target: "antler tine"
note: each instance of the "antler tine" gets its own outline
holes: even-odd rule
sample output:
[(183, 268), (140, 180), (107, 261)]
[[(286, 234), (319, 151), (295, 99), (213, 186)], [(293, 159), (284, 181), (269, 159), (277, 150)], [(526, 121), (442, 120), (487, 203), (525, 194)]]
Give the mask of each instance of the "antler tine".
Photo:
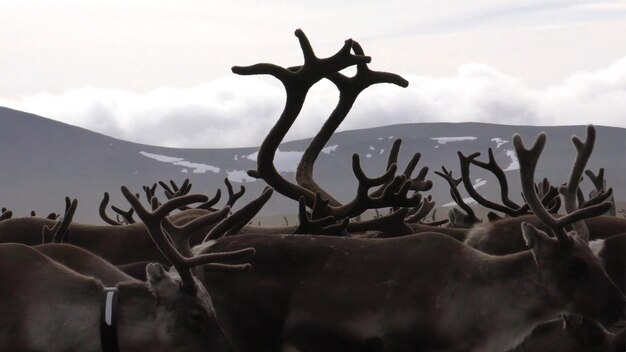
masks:
[[(70, 202), (62, 221), (59, 223), (59, 227), (55, 231), (51, 241), (54, 243), (61, 243), (65, 242), (69, 232), (69, 226), (72, 220), (76, 210), (77, 206), (77, 199), (75, 199)], [(68, 200), (70, 198), (65, 198)]]
[(520, 174), (523, 193), (527, 204), (540, 221), (550, 228), (561, 243), (569, 243), (571, 240), (567, 235), (562, 227), (555, 218), (552, 217), (542, 205), (535, 191), (534, 175), (539, 156), (543, 150), (546, 140), (546, 136), (544, 132), (540, 133), (532, 147), (530, 149), (526, 149), (519, 134), (513, 135), (513, 142), (520, 165)]
[(492, 148), (488, 148), (488, 155), (489, 161), (486, 163), (479, 161), (475, 159), (471, 159), (471, 163), (484, 169), (492, 172), (496, 177), (500, 185), (501, 195), (501, 199), (504, 204), (510, 208), (515, 209), (519, 209), (521, 206), (511, 200), (508, 195), (509, 193), (509, 189), (507, 180), (503, 170), (497, 163), (494, 156)]
[(174, 224), (167, 217), (163, 218), (162, 225), (166, 232), (169, 234), (172, 242), (180, 254), (186, 257), (192, 257), (193, 255), (189, 241), (192, 234), (201, 229), (221, 221), (227, 216), (230, 211), (230, 206), (225, 206), (225, 207), (216, 212), (204, 215), (189, 222), (182, 226), (178, 226)]
[(234, 206), (235, 202), (244, 195), (245, 191), (245, 186), (241, 185), (239, 190), (238, 192), (234, 192), (233, 186), (228, 178), (225, 178), (224, 181), (226, 185), (229, 197), (228, 202), (227, 200), (227, 205), (231, 207)]
[(594, 174), (593, 171), (589, 170), (585, 170), (585, 173), (587, 176), (592, 182), (594, 186), (597, 193), (599, 193), (606, 188), (606, 181), (604, 178), (604, 168), (600, 168), (597, 175)]
[(435, 201), (432, 200), (432, 196), (428, 195), (427, 197), (423, 199), (420, 205), (418, 210), (413, 214), (406, 218), (405, 221), (409, 223), (413, 223), (421, 221), (433, 209), (435, 205)]
[[(596, 194), (596, 195), (591, 198), (587, 200), (582, 202), (581, 208), (586, 207), (597, 204), (599, 204), (605, 201), (612, 196), (613, 192), (613, 188), (608, 188), (607, 190)], [(609, 202), (609, 204), (613, 205)]]
[[(326, 210), (329, 203), (329, 200), (323, 198), (321, 194), (322, 193), (317, 192), (315, 196), (315, 201), (311, 210), (311, 219), (319, 219), (324, 216), (323, 215), (325, 210)], [(304, 200), (306, 205), (306, 199), (302, 199)]]
[(107, 224), (117, 226), (121, 225), (120, 223), (110, 218), (106, 213), (106, 208), (109, 202), (110, 198), (109, 193), (104, 191), (104, 195), (103, 199), (100, 204), (99, 209), (99, 213), (101, 217)]
[(115, 206), (111, 206), (111, 209), (115, 212), (120, 216), (121, 216), (123, 220), (126, 224), (130, 224), (135, 223), (135, 221), (133, 217), (134, 211), (135, 210), (131, 207), (128, 211), (125, 211)]
[(463, 181), (463, 177), (456, 179), (452, 176), (452, 170), (448, 171), (443, 165), (441, 170), (444, 172), (435, 171), (435, 173), (445, 179), (448, 183), (450, 187), (450, 192), (453, 199), (466, 213), (470, 217), (470, 221), (474, 223), (481, 222), (476, 216), (473, 210), (469, 205), (464, 202), (462, 197), (459, 192), (457, 187), (459, 183)]
[[(520, 163), (520, 173), (524, 195), (528, 205), (535, 215), (547, 226), (551, 228), (557, 238), (560, 242), (567, 243), (571, 240), (565, 232), (564, 227), (568, 224), (604, 213), (611, 205), (607, 203), (595, 205), (582, 209), (578, 209), (558, 219), (558, 220), (551, 216), (541, 203), (534, 189), (534, 175), (538, 159), (545, 145), (546, 139), (545, 133), (541, 133), (537, 138), (532, 148), (528, 149), (525, 148), (520, 136), (516, 133), (513, 137), (514, 146)], [(576, 203), (575, 194), (579, 181), (575, 181), (577, 187), (567, 196), (574, 197), (574, 204)], [(581, 175), (574, 175), (570, 179), (579, 180)], [(576, 160), (583, 160), (578, 158)]]
[(202, 242), (235, 234), (253, 218), (269, 199), (272, 195), (274, 190), (270, 187), (266, 187), (266, 188), (261, 195), (215, 226), (206, 236)]
[(148, 201), (151, 201), (152, 197), (154, 197), (157, 186), (157, 183), (153, 183), (153, 185), (151, 186), (147, 186), (145, 185), (141, 188), (143, 188), (145, 194)]
[(299, 223), (297, 228), (291, 233), (296, 234), (314, 234), (337, 235), (347, 228), (349, 221), (347, 217), (338, 225), (336, 220), (332, 215), (319, 219), (315, 219), (312, 215), (307, 212), (304, 197), (301, 197), (299, 201), (299, 210), (298, 215)]
[[(351, 202), (339, 207), (330, 209), (330, 213), (337, 218), (352, 217), (360, 214), (367, 209), (373, 207), (382, 207), (399, 187), (405, 188), (404, 183), (406, 183), (406, 177), (402, 176), (394, 176), (398, 166), (394, 164), (382, 175), (378, 177), (370, 177), (366, 176), (360, 164), (360, 159), (359, 155), (355, 153), (352, 159), (352, 166), (353, 172), (358, 180), (357, 193), (355, 197)], [(372, 198), (368, 193), (370, 188), (384, 185), (384, 191), (380, 197)]]
[(197, 208), (202, 209), (209, 210), (213, 210), (212, 207), (216, 205), (219, 201), (221, 198), (221, 189), (217, 189), (215, 196), (206, 202), (198, 206)]
[[(596, 137), (596, 131), (594, 125), (587, 125), (587, 137), (584, 143), (576, 136), (572, 136), (572, 141), (577, 151), (577, 155), (571, 171), (569, 180), (566, 186), (559, 189), (564, 199), (564, 205), (566, 210), (570, 215), (578, 210), (587, 210), (597, 206), (606, 208), (602, 213), (606, 211), (610, 208), (610, 203), (605, 203), (584, 208), (578, 209), (577, 202), (577, 194), (584, 169), (593, 151)], [(570, 221), (577, 235), (584, 241), (588, 241), (589, 237), (589, 231), (583, 220)]]
[(463, 183), (467, 192), (472, 198), (485, 207), (501, 212), (513, 217), (520, 215), (527, 212), (529, 206), (525, 205), (517, 209), (514, 209), (488, 200), (479, 194), (472, 185), (470, 176), (469, 175), (470, 165), (476, 157), (480, 156), (480, 153), (474, 153), (466, 157), (460, 150), (456, 153), (459, 157), (460, 163), (460, 167)]
[(411, 234), (413, 231), (411, 227), (406, 223), (405, 219), (407, 216), (409, 209), (405, 207), (403, 207), (390, 214), (375, 219), (359, 222), (349, 223), (348, 228), (348, 232), (380, 231), (388, 235), (397, 236)]

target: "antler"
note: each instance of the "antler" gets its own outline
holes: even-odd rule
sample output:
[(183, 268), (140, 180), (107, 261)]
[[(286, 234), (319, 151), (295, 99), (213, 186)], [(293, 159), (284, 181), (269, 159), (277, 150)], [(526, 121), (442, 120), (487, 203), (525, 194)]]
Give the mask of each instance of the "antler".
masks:
[[(551, 216), (540, 201), (535, 190), (534, 175), (538, 159), (545, 145), (546, 137), (545, 133), (540, 133), (531, 149), (526, 149), (519, 134), (514, 134), (513, 141), (520, 165), (520, 171), (523, 193), (527, 203), (532, 211), (544, 224), (550, 228), (561, 243), (568, 243), (572, 240), (565, 232), (564, 227), (590, 217), (599, 215), (607, 211), (611, 204), (606, 203), (590, 206), (586, 208), (577, 209), (576, 202), (576, 194), (582, 171), (591, 153), (595, 139), (595, 130), (591, 124), (588, 128), (588, 140), (583, 144), (575, 135), (572, 140), (578, 152), (577, 157), (572, 169), (567, 187), (561, 189), (568, 214), (558, 219)], [(588, 240), (585, 234), (584, 224), (577, 223), (573, 225), (581, 239)]]
[(191, 269), (197, 266), (203, 265), (204, 267), (222, 271), (245, 270), (249, 270), (250, 264), (234, 265), (222, 264), (217, 262), (244, 258), (254, 254), (254, 249), (250, 248), (229, 252), (206, 254), (188, 258), (182, 255), (177, 251), (164, 231), (162, 225), (163, 219), (172, 211), (183, 206), (193, 203), (207, 201), (208, 197), (201, 195), (185, 195), (176, 197), (161, 205), (153, 211), (149, 211), (143, 206), (135, 195), (127, 188), (123, 185), (122, 192), (144, 223), (157, 247), (176, 269), (180, 276), (184, 290), (190, 294), (196, 293), (197, 288), (196, 283), (192, 275)]
[(228, 194), (229, 196), (228, 200), (226, 204), (231, 207), (234, 206), (235, 202), (244, 195), (245, 191), (245, 186), (241, 185), (239, 190), (238, 192), (234, 192), (233, 186), (228, 178), (225, 178), (224, 181), (226, 185)]
[[(530, 209), (527, 203), (521, 206), (511, 200), (508, 195), (509, 191), (508, 184), (504, 172), (496, 162), (491, 147), (488, 151), (489, 157), (489, 161), (486, 163), (475, 160), (481, 153), (474, 153), (466, 157), (459, 150), (457, 153), (460, 160), (461, 171), (463, 183), (470, 196), (480, 204), (486, 207), (506, 214), (512, 217), (515, 217), (526, 214)], [(486, 199), (477, 192), (473, 186), (469, 175), (470, 167), (470, 163), (492, 172), (496, 177), (500, 185), (502, 205)], [(558, 202), (553, 200), (558, 194), (558, 189), (551, 186), (541, 199), (542, 206), (552, 202)]]
[(313, 235), (317, 234), (332, 235), (338, 235), (342, 234), (349, 224), (349, 218), (344, 218), (340, 223), (332, 216), (327, 216), (319, 219), (314, 216), (316, 206), (318, 206), (319, 202), (328, 202), (323, 200), (322, 199), (320, 193), (316, 193), (316, 202), (314, 205), (314, 210), (310, 213), (307, 212), (304, 197), (301, 197), (299, 201), (299, 210), (298, 215), (299, 223), (296, 229), (291, 233), (296, 234), (309, 234)]
[(66, 209), (65, 214), (62, 220), (55, 223), (55, 225), (51, 228), (45, 225), (42, 231), (42, 243), (45, 243), (45, 239), (48, 237), (51, 238), (51, 243), (61, 243), (65, 242), (70, 233), (69, 226), (72, 220), (76, 210), (77, 206), (77, 199), (72, 200), (68, 197), (65, 198), (66, 205)]
[(289, 69), (272, 64), (265, 63), (244, 67), (235, 66), (231, 69), (235, 74), (248, 75), (268, 74), (278, 79), (284, 85), (287, 97), (284, 109), (279, 119), (263, 141), (259, 150), (257, 161), (257, 170), (251, 170), (247, 172), (251, 177), (262, 178), (272, 187), (282, 194), (297, 201), (302, 194), (309, 194), (312, 203), (314, 197), (313, 193), (302, 187), (285, 180), (276, 169), (273, 164), (274, 158), (279, 145), (301, 111), (308, 90), (316, 83), (330, 74), (356, 64), (369, 62), (371, 58), (365, 56), (351, 55), (351, 49), (354, 42), (350, 39), (345, 41), (344, 46), (334, 55), (328, 58), (321, 59), (316, 57), (308, 39), (300, 29), (294, 32), (299, 41), (305, 61), (302, 66)]
[[(411, 181), (411, 185), (410, 190), (418, 192), (430, 190), (432, 187), (432, 181), (425, 179), (429, 169), (427, 166), (423, 167), (415, 178), (410, 178), (421, 157), (421, 153), (416, 152), (407, 165), (403, 174), (405, 176)], [(397, 138), (394, 142), (391, 149), (387, 164), (387, 170), (393, 165), (398, 163), (398, 156), (402, 140), (403, 139)], [(370, 194), (373, 198), (381, 195), (386, 185), (384, 185)]]
[(234, 235), (253, 218), (269, 199), (273, 193), (273, 189), (270, 187), (266, 187), (262, 194), (254, 200), (244, 206), (239, 210), (213, 228), (204, 239), (203, 242), (213, 239), (217, 239), (226, 236)]
[[(296, 171), (296, 180), (299, 185), (311, 191), (301, 194), (305, 197), (305, 201), (308, 206), (313, 206), (315, 193), (320, 193), (323, 199), (328, 200), (330, 205), (336, 207), (342, 205), (313, 180), (313, 166), (322, 149), (330, 139), (332, 135), (343, 121), (351, 109), (354, 103), (362, 91), (375, 84), (388, 83), (403, 87), (408, 87), (408, 81), (395, 74), (370, 70), (365, 62), (356, 65), (356, 74), (352, 77), (347, 77), (339, 72), (335, 72), (327, 77), (339, 90), (339, 100), (334, 110), (304, 152)], [(352, 44), (352, 49), (357, 56), (364, 56), (364, 52), (359, 44), (355, 40)]]
[(590, 170), (586, 170), (585, 173), (594, 185), (595, 190), (591, 191), (589, 195), (590, 198), (587, 200), (583, 200), (581, 207), (584, 207), (593, 204), (597, 204), (605, 201), (611, 198), (610, 203), (612, 204), (610, 211), (613, 216), (615, 215), (615, 209), (614, 199), (610, 197), (612, 196), (612, 188), (606, 189), (606, 181), (604, 178), (604, 168), (600, 168), (598, 174), (596, 175)]
[[(306, 205), (311, 208), (315, 205), (315, 193), (319, 193), (328, 204), (320, 216), (332, 215), (336, 219), (357, 216), (369, 208), (416, 206), (419, 202), (419, 198), (407, 196), (409, 191), (417, 191), (430, 188), (432, 184), (424, 179), (427, 168), (414, 180), (410, 176), (420, 155), (414, 156), (404, 175), (395, 176), (396, 165), (390, 165), (383, 176), (376, 178), (369, 178), (363, 173), (358, 156), (354, 154), (352, 162), (353, 170), (359, 182), (357, 194), (351, 202), (342, 205), (313, 181), (313, 165), (323, 147), (346, 116), (359, 94), (369, 86), (380, 83), (390, 83), (405, 87), (409, 83), (401, 77), (392, 73), (371, 71), (366, 65), (371, 59), (365, 55), (359, 44), (348, 39), (338, 53), (326, 59), (320, 59), (315, 56), (308, 40), (301, 30), (297, 30), (296, 35), (300, 42), (304, 57), (304, 65), (296, 67), (284, 68), (271, 64), (259, 64), (247, 67), (233, 67), (233, 73), (245, 75), (268, 74), (280, 80), (285, 87), (287, 98), (284, 109), (279, 119), (264, 140), (259, 150), (257, 160), (257, 170), (247, 171), (250, 176), (263, 179), (280, 193), (294, 200), (299, 200), (302, 196)], [(273, 162), (278, 147), (300, 112), (309, 89), (322, 78), (327, 78), (335, 84), (341, 93), (338, 104), (310, 145), (304, 153), (296, 172), (297, 185), (283, 178), (274, 167)], [(357, 64), (356, 76), (348, 78), (338, 71)], [(381, 187), (371, 194), (367, 194), (372, 187)]]
[(448, 183), (450, 187), (450, 193), (453, 200), (464, 210), (467, 215), (467, 219), (470, 224), (480, 223), (480, 220), (476, 216), (472, 208), (467, 204), (464, 201), (458, 190), (457, 186), (463, 181), (464, 181), (464, 177), (456, 179), (452, 176), (452, 170), (448, 171), (443, 165), (442, 168), (442, 172), (436, 171), (434, 173), (445, 179)]
[[(411, 211), (409, 212), (408, 217), (404, 220), (408, 223), (415, 223), (420, 221), (425, 218), (428, 213), (433, 209), (435, 205), (435, 201), (432, 200), (432, 196), (428, 195), (427, 197), (422, 200), (420, 206), (416, 207)], [(448, 221), (446, 219), (444, 223)]]
[(226, 206), (218, 211), (198, 217), (182, 226), (178, 226), (174, 224), (166, 217), (163, 220), (162, 226), (169, 235), (175, 247), (183, 256), (188, 257), (194, 256), (193, 255), (190, 244), (190, 239), (192, 234), (206, 227), (216, 224), (226, 218), (231, 209), (230, 206)]
[[(133, 218), (134, 211), (132, 207), (128, 211), (124, 211), (116, 206), (111, 206), (111, 209), (117, 213), (118, 219), (117, 221), (110, 218), (106, 213), (106, 208), (109, 202), (110, 198), (109, 193), (105, 191), (103, 199), (100, 204), (99, 209), (99, 213), (102, 219), (107, 223), (111, 225), (118, 226), (125, 224), (131, 224), (136, 222)], [(118, 220), (120, 215), (123, 219), (122, 221)]]

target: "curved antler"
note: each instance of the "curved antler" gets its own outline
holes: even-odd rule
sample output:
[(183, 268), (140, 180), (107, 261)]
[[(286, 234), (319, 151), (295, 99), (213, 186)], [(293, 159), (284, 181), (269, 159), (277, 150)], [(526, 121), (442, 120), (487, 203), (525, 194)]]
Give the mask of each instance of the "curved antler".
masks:
[(345, 41), (344, 46), (333, 56), (321, 59), (316, 57), (309, 41), (304, 33), (299, 29), (294, 32), (300, 43), (304, 58), (304, 62), (302, 66), (289, 69), (272, 64), (265, 63), (244, 67), (235, 66), (231, 69), (235, 74), (244, 75), (251, 75), (266, 74), (274, 77), (281, 81), (285, 88), (287, 97), (284, 109), (279, 119), (263, 141), (259, 150), (257, 161), (257, 169), (248, 171), (249, 176), (263, 179), (272, 187), (289, 198), (296, 200), (303, 194), (308, 194), (312, 204), (314, 193), (298, 185), (292, 183), (283, 178), (276, 169), (273, 163), (277, 150), (284, 137), (293, 124), (300, 112), (309, 89), (316, 83), (330, 74), (356, 64), (369, 62), (371, 58), (365, 56), (351, 55), (351, 49), (354, 42), (350, 39)]
[[(348, 114), (361, 92), (373, 85), (383, 83), (388, 83), (403, 87), (408, 87), (408, 81), (398, 75), (392, 73), (373, 71), (368, 68), (367, 63), (363, 62), (356, 65), (356, 74), (352, 77), (348, 77), (339, 72), (332, 73), (327, 78), (336, 85), (339, 91), (339, 100), (335, 108), (311, 142), (303, 154), (296, 171), (296, 180), (299, 185), (311, 191), (303, 194), (307, 205), (313, 207), (315, 193), (320, 193), (323, 199), (328, 200), (330, 206), (338, 207), (342, 204), (334, 198), (315, 182), (313, 176), (313, 166), (323, 148)], [(355, 40), (352, 44), (352, 49), (357, 56), (364, 56), (363, 49)], [(388, 168), (392, 165), (388, 164)]]
[(122, 193), (132, 206), (137, 214), (143, 221), (157, 247), (176, 269), (181, 279), (182, 285), (187, 293), (192, 294), (196, 292), (197, 288), (196, 283), (191, 272), (191, 268), (201, 265), (217, 270), (223, 270), (227, 271), (238, 270), (249, 270), (250, 264), (234, 265), (215, 263), (221, 261), (248, 257), (254, 253), (254, 248), (248, 248), (230, 252), (206, 254), (188, 258), (182, 255), (176, 250), (163, 230), (162, 225), (163, 219), (172, 211), (188, 204), (207, 201), (208, 197), (201, 195), (184, 195), (176, 197), (161, 205), (153, 211), (149, 211), (142, 205), (137, 197), (123, 185)]
[(467, 219), (470, 225), (473, 224), (481, 222), (476, 216), (472, 208), (466, 203), (464, 201), (461, 195), (458, 190), (457, 186), (463, 181), (464, 181), (464, 177), (456, 179), (452, 176), (452, 170), (448, 171), (443, 165), (442, 167), (442, 172), (436, 171), (434, 173), (445, 179), (448, 183), (450, 187), (450, 193), (453, 200), (464, 210), (467, 215)]
[[(519, 134), (513, 135), (513, 142), (520, 165), (520, 171), (523, 193), (527, 203), (532, 211), (545, 225), (549, 227), (561, 243), (569, 243), (571, 240), (565, 232), (564, 227), (568, 225), (584, 219), (602, 214), (611, 206), (607, 203), (590, 206), (586, 208), (576, 209), (576, 193), (578, 189), (578, 185), (583, 168), (590, 155), (595, 135), (595, 130), (591, 125), (588, 129), (588, 138), (587, 143), (582, 143), (576, 136), (572, 139), (577, 149), (578, 154), (570, 175), (570, 180), (567, 187), (563, 189), (566, 209), (568, 214), (558, 219), (551, 216), (545, 208), (539, 199), (535, 189), (534, 175), (538, 159), (545, 145), (547, 136), (542, 132), (537, 138), (534, 144), (530, 149), (526, 149)], [(581, 238), (585, 241), (584, 230)]]

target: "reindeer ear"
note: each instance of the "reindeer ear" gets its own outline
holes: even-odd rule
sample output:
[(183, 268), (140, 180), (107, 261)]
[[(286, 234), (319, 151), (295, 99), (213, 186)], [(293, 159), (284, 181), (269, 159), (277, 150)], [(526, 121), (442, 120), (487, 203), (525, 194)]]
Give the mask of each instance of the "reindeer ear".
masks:
[(487, 213), (487, 217), (490, 223), (491, 222), (497, 221), (503, 219), (503, 217), (492, 211), (491, 211)]
[(546, 254), (546, 250), (551, 247), (555, 244), (555, 240), (549, 237), (549, 235), (533, 226), (532, 224), (523, 221), (521, 225), (522, 229), (522, 234), (526, 243), (527, 247), (531, 250), (538, 265), (543, 261), (541, 260)]
[(179, 286), (175, 280), (167, 273), (161, 264), (155, 263), (149, 263), (146, 267), (147, 280), (149, 285), (150, 291), (158, 298), (162, 298), (171, 296), (178, 290)]

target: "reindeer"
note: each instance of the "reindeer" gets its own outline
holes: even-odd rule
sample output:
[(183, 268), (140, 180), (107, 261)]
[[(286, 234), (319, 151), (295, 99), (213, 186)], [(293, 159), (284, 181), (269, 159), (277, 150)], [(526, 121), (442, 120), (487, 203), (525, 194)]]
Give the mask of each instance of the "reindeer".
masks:
[[(183, 205), (199, 201), (199, 196), (185, 196), (163, 204), (153, 212), (145, 211), (129, 190), (123, 187), (123, 192), (136, 209), (141, 208), (141, 214), (155, 243), (176, 269), (177, 276), (169, 275), (160, 264), (151, 264), (146, 268), (147, 282), (132, 280), (117, 283), (114, 290), (120, 298), (118, 307), (113, 311), (109, 303), (110, 290), (105, 291), (103, 283), (94, 278), (82, 275), (55, 261), (35, 249), (22, 244), (0, 244), (0, 275), (4, 283), (0, 289), (0, 313), (3, 321), (0, 325), (0, 345), (4, 349), (14, 351), (101, 351), (105, 345), (121, 350), (182, 351), (223, 351), (229, 348), (217, 321), (209, 294), (191, 273), (193, 267), (202, 265), (204, 270), (212, 270), (224, 272), (237, 272), (249, 270), (250, 264), (224, 264), (216, 262), (239, 260), (255, 253), (252, 247), (236, 251), (184, 258), (177, 252), (161, 229), (161, 222), (170, 211)], [(104, 339), (100, 331), (117, 323), (116, 336), (111, 340)]]
[[(459, 152), (462, 180), (466, 190), (478, 203), (489, 209), (506, 214), (505, 219), (491, 211), (489, 216), (493, 221), (486, 223), (477, 224), (470, 229), (465, 238), (465, 243), (472, 247), (487, 253), (500, 255), (514, 253), (525, 250), (526, 247), (520, 232), (520, 223), (528, 222), (545, 231), (550, 231), (535, 215), (529, 213), (529, 208), (528, 204), (519, 205), (510, 199), (508, 193), (509, 189), (504, 171), (498, 165), (494, 158), (493, 151), (489, 149), (489, 162), (482, 162), (475, 159), (481, 154), (477, 153), (466, 156)], [(494, 173), (500, 185), (502, 204), (486, 199), (477, 192), (471, 183), (469, 174), (471, 163)], [(609, 216), (600, 216), (585, 220), (589, 233), (590, 240), (598, 240), (626, 232), (626, 219)], [(582, 199), (582, 192), (577, 190), (576, 197), (583, 206), (601, 203), (612, 196), (612, 189), (606, 189), (602, 168), (597, 176), (589, 170), (585, 171), (596, 187), (596, 191), (593, 197), (587, 200)], [(550, 213), (555, 213), (561, 204), (557, 188), (550, 185), (549, 181), (545, 179), (536, 189), (543, 195), (542, 202), (548, 208)], [(596, 132), (594, 127), (590, 126), (589, 134), (593, 134), (594, 140)]]
[[(227, 280), (219, 273), (204, 272), (203, 282), (210, 290), (221, 324), (239, 351), (278, 351), (282, 349), (296, 349), (300, 351), (338, 350), (343, 351), (435, 351), (452, 350), (475, 351), (501, 351), (514, 347), (538, 324), (561, 313), (581, 314), (609, 326), (623, 323), (625, 309), (624, 295), (608, 277), (601, 264), (585, 242), (576, 235), (566, 234), (563, 227), (607, 211), (607, 204), (596, 204), (574, 211), (558, 220), (542, 217), (555, 238), (527, 223), (521, 223), (522, 235), (529, 250), (505, 256), (490, 256), (441, 233), (427, 233), (377, 240), (343, 237), (246, 234), (215, 239), (195, 248), (197, 254), (255, 246), (257, 253), (251, 260), (254, 270), (233, 280)], [(272, 165), (275, 149), (299, 111), (308, 87), (324, 76), (337, 81), (336, 71), (355, 63), (358, 68), (354, 80), (367, 82), (365, 61), (360, 46), (349, 40), (335, 56), (324, 59), (316, 58), (307, 39), (301, 31), (295, 31), (306, 58), (303, 66), (285, 69), (269, 64), (232, 68), (238, 74), (270, 74), (282, 81), (287, 91), (287, 103), (279, 121), (264, 142), (259, 153), (257, 169), (249, 174), (262, 178), (282, 194), (318, 211), (311, 221), (330, 214), (338, 219), (355, 214), (359, 210), (393, 201), (394, 206), (407, 207), (406, 191), (416, 185), (406, 176), (366, 181), (358, 167), (358, 157), (353, 158), (353, 169), (360, 181), (358, 201), (342, 205), (333, 205), (315, 185), (293, 184), (278, 175)], [(546, 211), (535, 193), (533, 179), (536, 160), (545, 142), (545, 135), (541, 135), (529, 153), (523, 146), (518, 135), (514, 139), (520, 161), (525, 164), (521, 172), (531, 185), (524, 184), (524, 194), (533, 212)], [(366, 193), (369, 187), (384, 184), (381, 196)], [(333, 115), (344, 116), (353, 99), (349, 105), (339, 104)], [(585, 164), (577, 160), (571, 173), (576, 174)], [(316, 197), (329, 205), (316, 206)], [(395, 165), (386, 174), (395, 174)], [(348, 55), (351, 47), (357, 56)], [(577, 182), (569, 181), (577, 188)]]
[[(32, 247), (39, 252), (58, 263), (63, 265), (80, 274), (98, 279), (104, 285), (110, 287), (122, 282), (131, 282), (136, 280), (136, 279), (100, 257), (84, 249), (70, 244), (52, 243), (40, 245)], [(143, 268), (144, 278), (148, 262)]]
[[(64, 238), (63, 242), (72, 244), (88, 250), (115, 265), (121, 265), (136, 262), (152, 262), (167, 263), (166, 259), (154, 245), (150, 236), (144, 225), (140, 223), (132, 223), (127, 225), (115, 226), (83, 224), (74, 222), (66, 225), (70, 235)], [(38, 217), (17, 217), (0, 221), (0, 243), (20, 243), (33, 246), (54, 241), (51, 235), (42, 239), (42, 228), (53, 228), (57, 221)], [(205, 209), (187, 209), (169, 216), (176, 224), (184, 224), (212, 211)], [(193, 244), (200, 244), (208, 232), (212, 230), (212, 226), (197, 229), (190, 239)], [(218, 194), (211, 200), (204, 196), (200, 201), (214, 206), (215, 199), (219, 199)], [(242, 192), (238, 192), (228, 199), (228, 204), (234, 204), (234, 200), (240, 197)]]

